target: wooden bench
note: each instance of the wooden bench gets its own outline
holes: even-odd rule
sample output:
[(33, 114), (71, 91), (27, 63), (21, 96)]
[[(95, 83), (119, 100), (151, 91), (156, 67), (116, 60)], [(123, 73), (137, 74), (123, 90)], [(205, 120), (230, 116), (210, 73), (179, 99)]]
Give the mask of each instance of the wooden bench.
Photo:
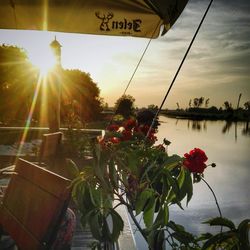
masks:
[(0, 224), (5, 231), (13, 238), (19, 248), (24, 250), (49, 249), (52, 245), (63, 217), (65, 215), (70, 198), (70, 180), (56, 174), (25, 160), (19, 158), (16, 163), (14, 173), (11, 178), (0, 205)]

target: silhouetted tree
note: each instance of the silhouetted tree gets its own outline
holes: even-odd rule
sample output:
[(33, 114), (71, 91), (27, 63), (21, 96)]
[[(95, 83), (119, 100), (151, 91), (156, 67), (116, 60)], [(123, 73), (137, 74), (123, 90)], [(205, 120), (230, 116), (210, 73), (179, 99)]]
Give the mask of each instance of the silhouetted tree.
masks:
[(82, 123), (99, 119), (102, 108), (102, 104), (103, 100), (100, 97), (100, 90), (97, 85), (92, 79), (88, 73), (85, 73), (79, 70), (64, 70), (63, 74), (62, 83), (62, 102), (61, 106), (62, 114), (62, 118), (64, 121), (68, 114), (67, 113), (68, 107), (72, 107), (75, 113), (80, 119)]
[(207, 108), (210, 100), (208, 97), (205, 102), (205, 107)]
[(193, 105), (196, 109), (199, 105), (199, 98), (194, 98), (193, 101)]
[(200, 97), (198, 101), (198, 107), (201, 107), (204, 101), (204, 97)]
[(244, 103), (244, 105), (245, 109), (249, 111), (250, 109), (250, 101), (248, 101)]
[(237, 109), (239, 109), (240, 102), (241, 96), (242, 98), (242, 93), (240, 93), (238, 99), (237, 105)]
[(26, 53), (24, 50), (14, 46), (10, 46), (2, 45), (0, 48), (0, 119), (6, 121), (11, 121), (26, 120), (31, 104), (34, 95), (38, 77), (38, 71), (30, 62)]
[(196, 109), (197, 108), (201, 107), (204, 101), (204, 97), (199, 97), (201, 98), (194, 98), (193, 101), (193, 105)]
[[(41, 109), (43, 105), (44, 100), (42, 96), (42, 89), (38, 82), (39, 73), (38, 69), (33, 66), (29, 60), (25, 51), (17, 47), (2, 45), (0, 48), (0, 120), (9, 121), (13, 121), (22, 120), (24, 122), (27, 118), (32, 102), (34, 99), (36, 88), (38, 92), (34, 113), (32, 117), (39, 121)], [(99, 97), (100, 91), (95, 82), (91, 79), (90, 75), (79, 70), (62, 70), (61, 75), (59, 79), (62, 86), (61, 112), (63, 120), (67, 116), (71, 116), (73, 111), (74, 117), (78, 117), (82, 121), (91, 121), (99, 118), (100, 113), (102, 109), (103, 99)]]
[(191, 108), (192, 103), (192, 99), (190, 99), (189, 104), (189, 108)]
[(134, 115), (135, 108), (134, 107), (135, 98), (130, 95), (124, 95), (118, 99), (115, 104), (115, 108), (116, 114), (120, 114), (121, 115), (125, 118), (129, 118), (129, 117)]
[(232, 104), (227, 101), (226, 102), (225, 100), (224, 105), (226, 111), (231, 111), (232, 109)]
[[(138, 112), (136, 117), (139, 124), (149, 125), (148, 126), (150, 127), (154, 119), (156, 112), (155, 112), (151, 109), (144, 109)], [(152, 127), (155, 129), (157, 129), (160, 124), (159, 121), (159, 117), (156, 117), (156, 118)]]
[(149, 104), (151, 105), (148, 105), (148, 109), (151, 110), (158, 110), (158, 106), (153, 104)]

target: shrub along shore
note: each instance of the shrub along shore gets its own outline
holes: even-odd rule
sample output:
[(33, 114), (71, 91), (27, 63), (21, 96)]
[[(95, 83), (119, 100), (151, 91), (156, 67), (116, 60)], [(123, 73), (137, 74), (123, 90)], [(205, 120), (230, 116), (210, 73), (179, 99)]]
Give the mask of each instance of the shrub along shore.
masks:
[(250, 111), (241, 109), (223, 110), (218, 109), (215, 107), (211, 107), (213, 108), (190, 108), (185, 110), (181, 109), (171, 110), (162, 110), (160, 114), (165, 115), (170, 117), (181, 118), (199, 120), (220, 120), (241, 121), (250, 121)]

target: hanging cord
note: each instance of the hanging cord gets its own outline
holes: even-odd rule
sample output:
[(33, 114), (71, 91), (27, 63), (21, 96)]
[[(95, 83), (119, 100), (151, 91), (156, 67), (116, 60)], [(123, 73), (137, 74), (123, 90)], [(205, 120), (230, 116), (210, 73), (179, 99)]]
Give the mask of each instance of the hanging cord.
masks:
[(172, 88), (173, 84), (174, 84), (177, 77), (187, 56), (197, 35), (209, 10), (213, 1), (214, 0), (211, 0), (206, 10), (198, 27), (193, 37), (185, 54), (176, 72), (172, 81), (164, 98), (153, 119), (150, 127), (145, 138), (145, 140), (147, 139), (152, 129), (159, 114), (162, 109), (163, 106), (169, 93)]
[(160, 21), (159, 21), (154, 31), (153, 32), (151, 37), (147, 44), (147, 45), (144, 50), (140, 59), (138, 62), (136, 67), (126, 87), (123, 94), (124, 96), (128, 88), (129, 87), (132, 80), (135, 74), (136, 73), (139, 66), (149, 46), (160, 24)]
[[(141, 62), (151, 42), (161, 22), (161, 19), (157, 24), (155, 29), (152, 34), (152, 35), (149, 40), (139, 60), (131, 77), (122, 95), (123, 97), (126, 93), (126, 92), (130, 85), (136, 72), (137, 72), (137, 68), (138, 69)], [(117, 108), (112, 116), (112, 117), (109, 122), (106, 128), (112, 123), (115, 115), (117, 111)]]

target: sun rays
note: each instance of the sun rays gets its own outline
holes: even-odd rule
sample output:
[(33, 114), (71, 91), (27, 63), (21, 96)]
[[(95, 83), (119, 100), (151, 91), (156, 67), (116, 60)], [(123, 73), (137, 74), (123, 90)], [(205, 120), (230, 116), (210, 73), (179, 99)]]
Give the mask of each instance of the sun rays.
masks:
[(46, 48), (41, 48), (41, 49), (38, 54), (33, 56), (32, 58), (30, 55), (30, 60), (33, 65), (38, 68), (39, 72), (42, 77), (46, 77), (47, 74), (51, 71), (52, 71), (54, 66), (55, 66), (56, 62), (55, 56), (53, 54), (50, 48), (48, 47), (44, 47)]

